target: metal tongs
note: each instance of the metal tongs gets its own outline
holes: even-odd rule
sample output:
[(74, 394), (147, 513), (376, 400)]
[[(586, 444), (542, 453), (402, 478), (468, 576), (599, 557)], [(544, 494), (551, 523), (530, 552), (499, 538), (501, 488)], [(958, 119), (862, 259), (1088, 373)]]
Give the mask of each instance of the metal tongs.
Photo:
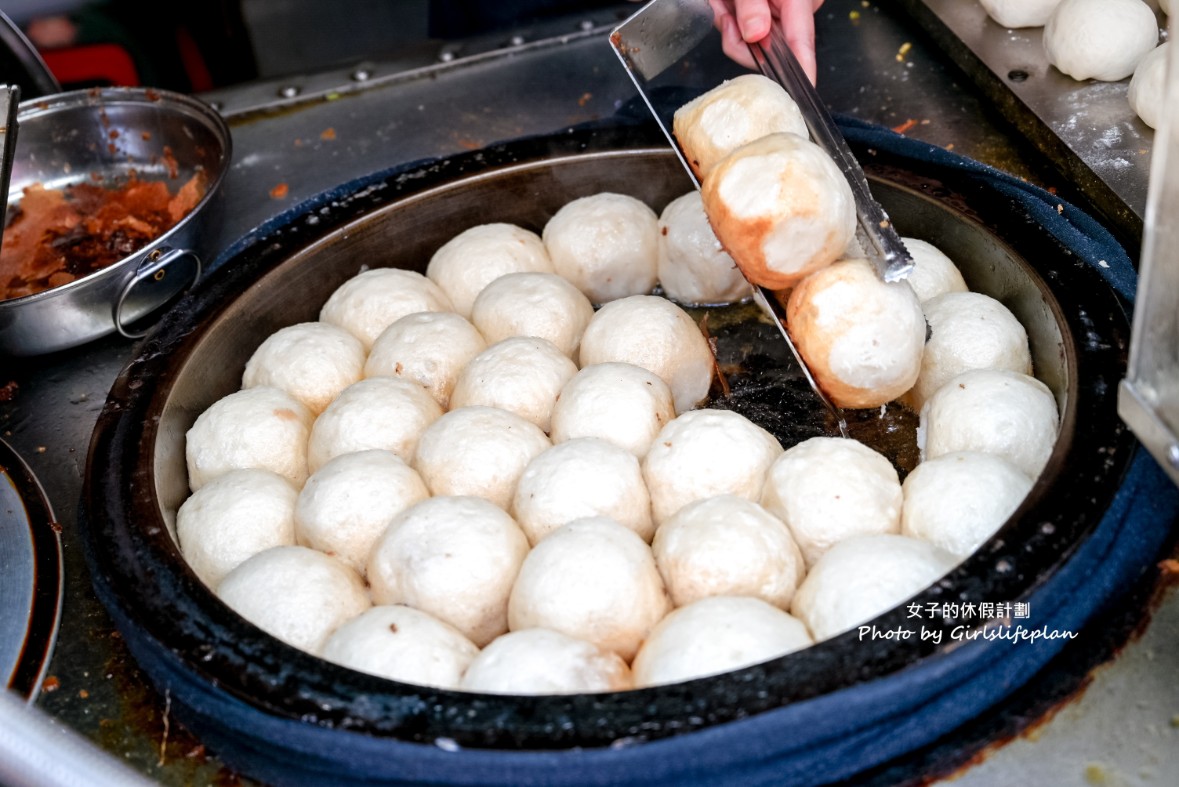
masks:
[(847, 179), (854, 196), (858, 222), (856, 237), (866, 258), (873, 263), (881, 279), (886, 282), (897, 282), (905, 279), (913, 268), (913, 260), (881, 205), (872, 196), (864, 173), (814, 87), (789, 48), (779, 26), (774, 24), (767, 39), (750, 46), (754, 60), (763, 75), (778, 82), (797, 104), (814, 142), (830, 155)]
[[(700, 185), (671, 132), (674, 111), (693, 97), (744, 71), (724, 57), (709, 0), (653, 0), (612, 31), (610, 41), (639, 92), (695, 185)], [(768, 40), (750, 47), (754, 61), (764, 75), (780, 83), (798, 105), (814, 141), (831, 156), (850, 184), (856, 204), (858, 222), (856, 238), (865, 256), (873, 263), (883, 281), (894, 282), (906, 278), (914, 263), (880, 204), (872, 196), (864, 174), (814, 88), (787, 45), (779, 28), (774, 24)], [(785, 328), (785, 309), (771, 290), (752, 284), (755, 302), (778, 328), (815, 393), (845, 426), (838, 410), (822, 392)]]
[[(612, 31), (610, 41), (639, 92), (679, 156), (694, 183), (699, 184), (683, 156), (671, 130), (673, 113), (684, 102), (734, 76), (734, 64), (716, 56), (722, 51), (713, 25), (713, 13), (708, 0), (653, 0)], [(752, 57), (763, 75), (778, 82), (798, 105), (814, 142), (828, 153), (843, 173), (853, 191), (858, 221), (856, 237), (866, 257), (874, 264), (882, 280), (892, 282), (903, 280), (912, 268), (913, 262), (881, 205), (872, 196), (865, 175), (815, 89), (790, 50), (779, 27), (775, 24), (766, 40), (750, 46)], [(654, 92), (663, 90), (679, 97), (669, 104)], [(678, 94), (668, 88), (679, 88)]]

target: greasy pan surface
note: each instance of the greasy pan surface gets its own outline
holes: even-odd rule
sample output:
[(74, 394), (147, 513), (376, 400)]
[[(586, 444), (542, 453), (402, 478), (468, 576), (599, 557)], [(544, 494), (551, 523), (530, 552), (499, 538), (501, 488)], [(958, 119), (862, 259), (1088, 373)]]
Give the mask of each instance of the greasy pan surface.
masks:
[[(365, 265), (423, 268), (434, 248), (469, 225), (504, 220), (538, 230), (559, 207), (575, 197), (606, 190), (633, 194), (658, 209), (690, 187), (671, 151), (634, 149), (580, 153), (583, 142), (525, 142), (451, 159), (380, 180), (263, 236), (184, 298), (116, 381), (92, 441), (84, 503), (87, 546), (97, 588), (122, 625), (158, 644), (175, 667), (275, 716), (412, 741), (448, 740), (462, 747), (541, 749), (607, 746), (621, 739), (650, 740), (704, 728), (938, 661), (939, 648), (930, 641), (859, 640), (853, 631), (798, 653), (727, 674), (675, 685), (614, 694), (523, 698), (458, 693), (402, 684), (340, 668), (282, 644), (231, 612), (187, 570), (171, 533), (175, 510), (186, 495), (183, 434), (202, 410), (238, 387), (245, 362), (262, 339), (282, 326), (315, 318), (326, 295)], [(867, 160), (874, 190), (901, 231), (941, 245), (960, 264), (970, 286), (1003, 300), (1029, 328), (1038, 375), (1054, 390), (1062, 410), (1062, 433), (1048, 468), (1010, 522), (976, 554), (915, 601), (1019, 601), (1055, 573), (1099, 521), (1127, 466), (1133, 445), (1117, 417), (1113, 398), (1124, 367), (1129, 328), (1121, 302), (1093, 270), (1018, 214), (1018, 207), (982, 191), (961, 193), (933, 179)], [(766, 424), (787, 446), (829, 427), (803, 415)], [(953, 647), (947, 632), (967, 620), (933, 618), (921, 623), (946, 631), (941, 650)], [(875, 621), (882, 629), (908, 625), (904, 605)], [(761, 397), (753, 409), (774, 411), (774, 400)], [(796, 374), (779, 371), (784, 388), (796, 385)], [(792, 395), (781, 395), (781, 408), (799, 408)]]

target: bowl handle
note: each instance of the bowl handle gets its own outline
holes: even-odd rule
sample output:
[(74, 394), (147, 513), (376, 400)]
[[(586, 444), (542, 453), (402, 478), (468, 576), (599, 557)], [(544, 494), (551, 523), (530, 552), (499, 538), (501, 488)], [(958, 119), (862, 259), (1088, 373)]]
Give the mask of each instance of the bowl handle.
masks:
[(147, 255), (134, 274), (124, 283), (114, 304), (112, 314), (115, 327), (119, 334), (128, 339), (142, 338), (151, 330), (150, 326), (140, 331), (133, 331), (124, 324), (123, 313), (126, 300), (137, 285), (150, 280), (158, 282), (164, 279), (170, 266), (185, 258), (189, 258), (194, 270), (191, 280), (187, 283), (176, 294), (186, 291), (201, 278), (202, 266), (199, 256), (187, 249), (171, 249), (161, 246)]

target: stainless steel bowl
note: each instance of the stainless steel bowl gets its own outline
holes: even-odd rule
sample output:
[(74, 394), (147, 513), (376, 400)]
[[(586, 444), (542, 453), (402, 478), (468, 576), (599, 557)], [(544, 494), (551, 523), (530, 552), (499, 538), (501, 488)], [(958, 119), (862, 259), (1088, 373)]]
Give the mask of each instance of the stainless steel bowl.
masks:
[(36, 182), (55, 189), (83, 182), (115, 182), (134, 173), (143, 180), (166, 180), (173, 191), (199, 172), (205, 173), (207, 189), (197, 206), (179, 223), (144, 248), (96, 272), (50, 290), (0, 302), (0, 355), (36, 355), (75, 346), (117, 331), (131, 339), (143, 333), (129, 327), (171, 300), (200, 277), (203, 261), (212, 250), (204, 247), (205, 227), (217, 220), (218, 188), (229, 166), (232, 143), (227, 125), (213, 109), (194, 98), (159, 90), (134, 88), (109, 88), (70, 92), (22, 103), (18, 117), (19, 130), (10, 187), (10, 204), (19, 200), (24, 188)]

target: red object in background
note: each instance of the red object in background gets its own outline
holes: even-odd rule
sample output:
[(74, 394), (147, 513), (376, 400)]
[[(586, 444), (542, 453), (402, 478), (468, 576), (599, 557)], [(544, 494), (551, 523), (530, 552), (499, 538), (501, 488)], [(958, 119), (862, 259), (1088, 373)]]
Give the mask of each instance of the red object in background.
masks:
[(211, 90), (215, 86), (212, 76), (196, 41), (186, 28), (177, 29), (176, 35), (178, 51), (185, 71), (188, 77), (192, 91), (199, 92)]
[[(81, 86), (139, 86), (141, 82), (133, 59), (126, 49), (114, 43), (102, 43), (59, 48), (41, 49), (40, 53), (49, 69), (61, 85), (68, 87)], [(185, 28), (176, 30), (177, 51), (193, 92), (210, 90), (215, 86), (209, 69), (195, 40)]]
[(114, 44), (92, 44), (65, 48), (44, 50), (40, 53), (49, 69), (63, 86), (79, 84), (94, 86), (136, 86), (140, 85), (138, 72), (130, 55), (124, 48)]

